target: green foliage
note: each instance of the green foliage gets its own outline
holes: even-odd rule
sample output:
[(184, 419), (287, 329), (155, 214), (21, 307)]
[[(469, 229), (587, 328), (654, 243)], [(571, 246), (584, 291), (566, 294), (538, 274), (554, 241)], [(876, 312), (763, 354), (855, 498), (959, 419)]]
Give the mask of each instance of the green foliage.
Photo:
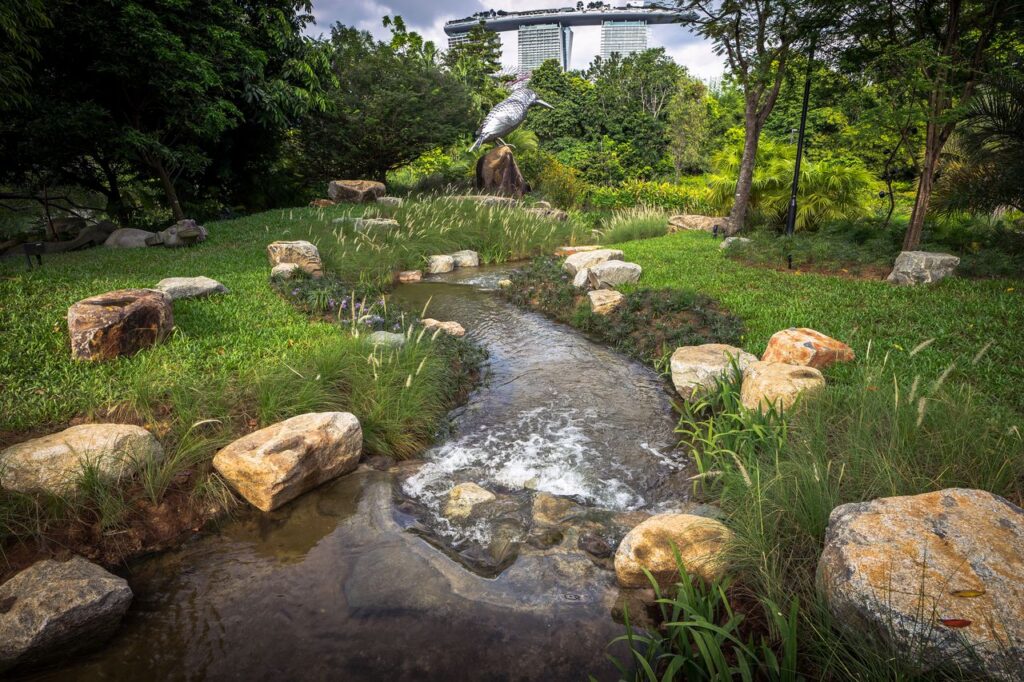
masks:
[(0, 104), (1, 111), (16, 103), (23, 104), (27, 101), (25, 95), (31, 83), (30, 73), (33, 62), (40, 57), (39, 48), (41, 30), (52, 26), (44, 8), (43, 0), (12, 0), (0, 6), (0, 88), (5, 94), (5, 101)]
[(392, 23), (393, 39), (390, 45), (375, 41), (369, 33), (338, 25), (332, 30), (330, 61), (339, 85), (328, 92), (329, 110), (312, 114), (303, 122), (296, 142), (297, 152), (296, 166), (308, 184), (320, 185), (340, 177), (365, 177), (383, 180), (387, 172), (412, 161), (427, 151), (450, 144), (475, 125), (472, 103), (465, 86), (452, 75), (442, 71), (422, 46), (422, 39)]
[(679, 79), (676, 90), (667, 107), (667, 117), (669, 140), (668, 149), (677, 177), (682, 173), (706, 170), (706, 162), (711, 133), (711, 120), (710, 103), (715, 101), (707, 96), (705, 86), (699, 81), (683, 73)]
[(688, 178), (678, 183), (633, 181), (628, 181), (617, 187), (588, 187), (588, 203), (592, 208), (600, 210), (621, 209), (637, 206), (652, 206), (666, 209), (679, 213), (710, 214), (715, 210), (710, 201), (711, 193), (703, 178)]
[(473, 99), (477, 115), (482, 118), (493, 105), (501, 101), (507, 95), (492, 76), (501, 70), (501, 41), (498, 33), (488, 30), (483, 21), (466, 33), (466, 40), (448, 49), (444, 55), (443, 62), (448, 71), (466, 85)]
[[(873, 192), (877, 192), (878, 182), (859, 161), (851, 159), (829, 158), (815, 161), (807, 159), (802, 162), (798, 196), (796, 230), (815, 229), (826, 221), (856, 218), (867, 214)], [(765, 139), (759, 145), (750, 198), (750, 206), (757, 217), (773, 226), (783, 226), (787, 215), (795, 161), (795, 148)], [(714, 160), (715, 174), (710, 179), (712, 204), (722, 213), (730, 210), (740, 165), (742, 149), (727, 148), (716, 155)]]
[(598, 240), (603, 243), (616, 243), (665, 235), (667, 228), (668, 214), (663, 210), (654, 207), (642, 206), (637, 206), (632, 208), (615, 211), (608, 220), (606, 226), (600, 233)]

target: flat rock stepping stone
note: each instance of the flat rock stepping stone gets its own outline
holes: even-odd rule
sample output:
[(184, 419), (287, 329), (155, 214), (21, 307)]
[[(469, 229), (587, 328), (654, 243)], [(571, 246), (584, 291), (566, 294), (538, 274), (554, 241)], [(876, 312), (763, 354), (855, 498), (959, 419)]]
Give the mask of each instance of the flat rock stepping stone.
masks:
[(912, 251), (903, 251), (897, 256), (894, 267), (887, 280), (892, 283), (906, 285), (933, 283), (952, 275), (961, 260), (957, 257), (949, 254), (935, 252)]
[(196, 277), (173, 277), (160, 280), (155, 288), (168, 294), (174, 300), (207, 296), (220, 293), (228, 293), (228, 289), (221, 283), (211, 278), (203, 276)]
[(338, 203), (342, 202), (359, 203), (373, 201), (386, 194), (386, 186), (381, 182), (366, 180), (336, 180), (329, 183), (328, 188), (328, 195), (331, 200)]
[(0, 487), (21, 492), (44, 492), (64, 496), (73, 490), (85, 467), (92, 467), (105, 481), (115, 481), (136, 471), (142, 464), (162, 459), (164, 453), (160, 444), (150, 432), (139, 426), (127, 424), (82, 424), (51, 434), (13, 445), (0, 452)]
[(452, 272), (455, 267), (455, 262), (451, 255), (434, 255), (427, 258), (426, 274), (443, 274)]
[(268, 257), (272, 266), (284, 263), (293, 263), (315, 278), (320, 278), (323, 274), (323, 267), (321, 258), (317, 247), (310, 242), (302, 240), (295, 241), (276, 241), (267, 246)]
[(384, 331), (376, 331), (369, 335), (369, 342), (375, 346), (385, 346), (395, 348), (403, 346), (406, 341), (406, 337), (402, 334)]
[(652, 586), (643, 569), (649, 570), (661, 588), (667, 588), (681, 580), (673, 548), (677, 548), (683, 565), (689, 574), (709, 582), (722, 578), (726, 567), (724, 556), (726, 547), (733, 537), (731, 531), (721, 522), (711, 518), (690, 514), (670, 514), (653, 515), (635, 527), (624, 537), (615, 554), (614, 565), (619, 586), (627, 588), (647, 588)]
[(609, 314), (615, 310), (625, 300), (625, 296), (621, 293), (610, 289), (603, 290), (591, 291), (587, 294), (591, 310), (594, 314), (605, 315)]
[(106, 360), (130, 355), (161, 342), (172, 332), (174, 324), (171, 297), (166, 293), (153, 289), (125, 289), (113, 291), (84, 299), (69, 307), (67, 317), (70, 336), (72, 357), (78, 360)]
[(846, 344), (810, 328), (792, 328), (778, 332), (771, 337), (761, 360), (767, 362), (780, 362), (792, 365), (808, 366), (822, 369), (834, 363), (852, 361), (855, 357), (853, 350)]
[(25, 666), (47, 662), (91, 649), (103, 643), (114, 634), (134, 597), (127, 581), (76, 555), (65, 563), (48, 559), (39, 561), (18, 573), (0, 587), (0, 673), (15, 666)]
[(590, 287), (594, 289), (611, 289), (626, 284), (632, 284), (638, 282), (642, 273), (642, 268), (638, 264), (625, 262), (618, 260), (609, 260), (589, 267), (588, 278)]
[(838, 626), (853, 635), (872, 631), (887, 639), (894, 651), (929, 668), (945, 664), (1009, 682), (1024, 679), (1024, 511), (1004, 498), (982, 490), (953, 488), (911, 496), (890, 497), (842, 505), (831, 512), (823, 551), (818, 564), (817, 583)]
[(729, 377), (734, 363), (741, 373), (751, 364), (758, 361), (756, 356), (741, 349), (727, 344), (705, 344), (677, 348), (671, 357), (670, 363), (672, 382), (678, 394), (687, 401), (702, 397), (715, 388), (718, 382)]
[(744, 371), (741, 392), (741, 402), (747, 409), (765, 411), (773, 404), (777, 409), (785, 410), (792, 406), (803, 393), (824, 388), (825, 379), (819, 370), (812, 367), (798, 366), (777, 362), (768, 362), (760, 361), (749, 364)]
[(622, 260), (624, 256), (622, 250), (606, 249), (599, 249), (589, 251), (573, 253), (566, 258), (563, 267), (569, 274), (575, 276), (579, 270), (592, 267), (598, 264), (611, 260)]
[(357, 418), (348, 412), (325, 412), (299, 415), (242, 437), (221, 450), (213, 457), (213, 466), (232, 488), (254, 506), (263, 511), (270, 511), (327, 481), (354, 470), (357, 466), (362, 450), (362, 430)]

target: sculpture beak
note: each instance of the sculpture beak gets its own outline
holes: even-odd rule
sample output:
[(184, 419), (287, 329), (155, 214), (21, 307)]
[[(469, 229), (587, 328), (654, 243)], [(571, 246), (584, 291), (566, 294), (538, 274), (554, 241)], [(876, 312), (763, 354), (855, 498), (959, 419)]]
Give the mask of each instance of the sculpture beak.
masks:
[(537, 105), (545, 107), (549, 109), (554, 109), (554, 107), (548, 103), (540, 99), (536, 99), (534, 103)]

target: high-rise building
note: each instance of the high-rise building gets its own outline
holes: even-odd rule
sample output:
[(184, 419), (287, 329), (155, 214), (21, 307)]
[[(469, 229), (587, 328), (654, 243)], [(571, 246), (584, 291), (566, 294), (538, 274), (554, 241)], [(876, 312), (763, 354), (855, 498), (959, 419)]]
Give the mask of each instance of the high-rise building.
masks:
[(647, 21), (641, 20), (635, 21), (603, 21), (601, 27), (601, 57), (606, 60), (610, 58), (613, 53), (617, 53), (623, 57), (647, 49), (648, 33)]
[(469, 35), (468, 31), (463, 33), (458, 33), (452, 34), (448, 36), (448, 48), (451, 49), (457, 45), (469, 42)]
[(518, 69), (520, 73), (528, 72), (533, 70), (549, 59), (554, 59), (558, 61), (562, 69), (567, 69), (571, 59), (572, 41), (572, 31), (570, 27), (555, 23), (550, 24), (521, 25), (518, 30)]

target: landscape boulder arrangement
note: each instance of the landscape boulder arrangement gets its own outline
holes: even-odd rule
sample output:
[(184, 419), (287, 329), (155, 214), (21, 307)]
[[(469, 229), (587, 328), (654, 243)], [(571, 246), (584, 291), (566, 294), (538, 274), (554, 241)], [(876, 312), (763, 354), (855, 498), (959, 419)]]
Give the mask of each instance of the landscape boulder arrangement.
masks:
[(761, 359), (765, 362), (780, 362), (792, 365), (807, 366), (822, 369), (836, 362), (848, 362), (855, 358), (854, 352), (848, 345), (810, 328), (791, 328), (777, 332), (772, 336)]
[(604, 315), (609, 314), (619, 307), (625, 299), (624, 295), (617, 291), (609, 289), (602, 289), (588, 292), (588, 296), (591, 312), (595, 314)]
[(854, 635), (870, 630), (888, 639), (892, 647), (928, 667), (952, 663), (960, 668), (1007, 681), (1024, 679), (1024, 511), (1003, 498), (981, 490), (947, 489), (918, 495), (883, 498), (838, 506), (830, 515), (825, 546), (818, 565), (817, 584), (838, 626)]
[(211, 278), (203, 276), (196, 277), (173, 277), (160, 280), (154, 288), (167, 294), (174, 300), (202, 297), (222, 293), (228, 293), (228, 289), (221, 283)]
[(411, 270), (409, 271), (402, 271), (398, 273), (397, 278), (400, 283), (413, 283), (421, 281), (424, 273), (420, 270)]
[(296, 241), (275, 241), (267, 246), (268, 257), (272, 266), (287, 263), (294, 264), (314, 278), (319, 278), (323, 276), (323, 267), (321, 258), (317, 247), (308, 241), (300, 240)]
[(70, 427), (62, 431), (15, 444), (0, 452), (0, 488), (27, 493), (45, 492), (57, 495), (66, 495), (73, 491), (86, 466), (93, 468), (100, 478), (106, 481), (116, 481), (135, 472), (143, 465), (161, 460), (164, 454), (161, 445), (150, 432), (139, 426), (127, 424), (83, 424)]
[(327, 481), (354, 470), (357, 466), (362, 450), (362, 431), (358, 418), (347, 412), (325, 412), (299, 415), (244, 436), (217, 452), (213, 459), (213, 466), (234, 490), (261, 511), (270, 511)]
[(113, 291), (84, 299), (69, 307), (67, 317), (73, 358), (80, 360), (104, 360), (130, 355), (160, 342), (170, 334), (174, 325), (171, 297), (164, 292), (152, 289), (127, 289)]
[(725, 236), (733, 232), (729, 217), (712, 217), (693, 214), (681, 214), (672, 216), (668, 220), (667, 232), (671, 234), (681, 231), (702, 231), (713, 233), (718, 227), (718, 234)]
[(42, 560), (23, 570), (0, 586), (0, 673), (15, 666), (26, 666), (81, 652), (102, 644), (115, 632), (131, 602), (133, 595), (125, 580), (76, 555), (65, 563), (48, 559)]
[(439, 330), (454, 337), (463, 337), (466, 332), (463, 326), (457, 322), (453, 321), (441, 321), (431, 318), (421, 320), (422, 325), (428, 330)]
[(586, 269), (607, 261), (614, 260), (622, 261), (624, 255), (621, 250), (613, 249), (597, 249), (593, 250), (578, 251), (567, 256), (562, 266), (570, 275), (574, 276), (581, 270)]
[(944, 253), (917, 251), (903, 251), (897, 256), (894, 267), (887, 280), (892, 283), (905, 285), (935, 283), (953, 274), (960, 261), (958, 257)]
[(389, 196), (381, 196), (376, 199), (376, 203), (387, 206), (396, 208), (402, 206), (403, 202), (403, 199), (399, 197)]
[(615, 260), (611, 260), (588, 267), (588, 284), (593, 289), (612, 289), (624, 284), (632, 284), (638, 282), (642, 273), (642, 268), (638, 264)]
[(496, 146), (478, 160), (476, 168), (476, 186), (478, 190), (494, 193), (508, 197), (520, 198), (529, 191), (529, 187), (520, 170), (514, 158), (511, 148), (507, 146)]
[(469, 517), (473, 510), (478, 505), (495, 501), (497, 498), (495, 494), (472, 482), (466, 482), (454, 486), (449, 493), (449, 498), (445, 506), (444, 515), (450, 519), (460, 521), (464, 520)]
[(652, 586), (643, 570), (649, 570), (660, 587), (667, 588), (680, 580), (673, 546), (677, 549), (683, 565), (689, 574), (710, 582), (720, 579), (725, 571), (724, 551), (732, 538), (732, 532), (722, 523), (712, 518), (690, 514), (657, 514), (636, 525), (623, 539), (615, 553), (614, 566), (619, 586), (626, 588), (644, 588)]
[(381, 182), (366, 180), (336, 180), (330, 182), (328, 186), (328, 198), (337, 203), (347, 202), (352, 203), (360, 203), (373, 201), (386, 194), (386, 186)]
[(670, 363), (672, 382), (678, 394), (686, 401), (699, 399), (714, 389), (719, 381), (729, 377), (734, 365), (741, 373), (758, 360), (756, 356), (732, 345), (720, 344), (705, 344), (677, 348), (671, 357)]
[(354, 220), (354, 229), (358, 232), (367, 232), (373, 230), (394, 230), (400, 227), (398, 220), (382, 218), (358, 218)]
[(747, 409), (763, 411), (774, 405), (778, 409), (785, 410), (792, 406), (800, 395), (806, 392), (824, 388), (825, 380), (820, 370), (812, 367), (792, 365), (780, 362), (771, 362), (759, 361), (750, 363), (744, 371), (741, 389), (741, 402)]

